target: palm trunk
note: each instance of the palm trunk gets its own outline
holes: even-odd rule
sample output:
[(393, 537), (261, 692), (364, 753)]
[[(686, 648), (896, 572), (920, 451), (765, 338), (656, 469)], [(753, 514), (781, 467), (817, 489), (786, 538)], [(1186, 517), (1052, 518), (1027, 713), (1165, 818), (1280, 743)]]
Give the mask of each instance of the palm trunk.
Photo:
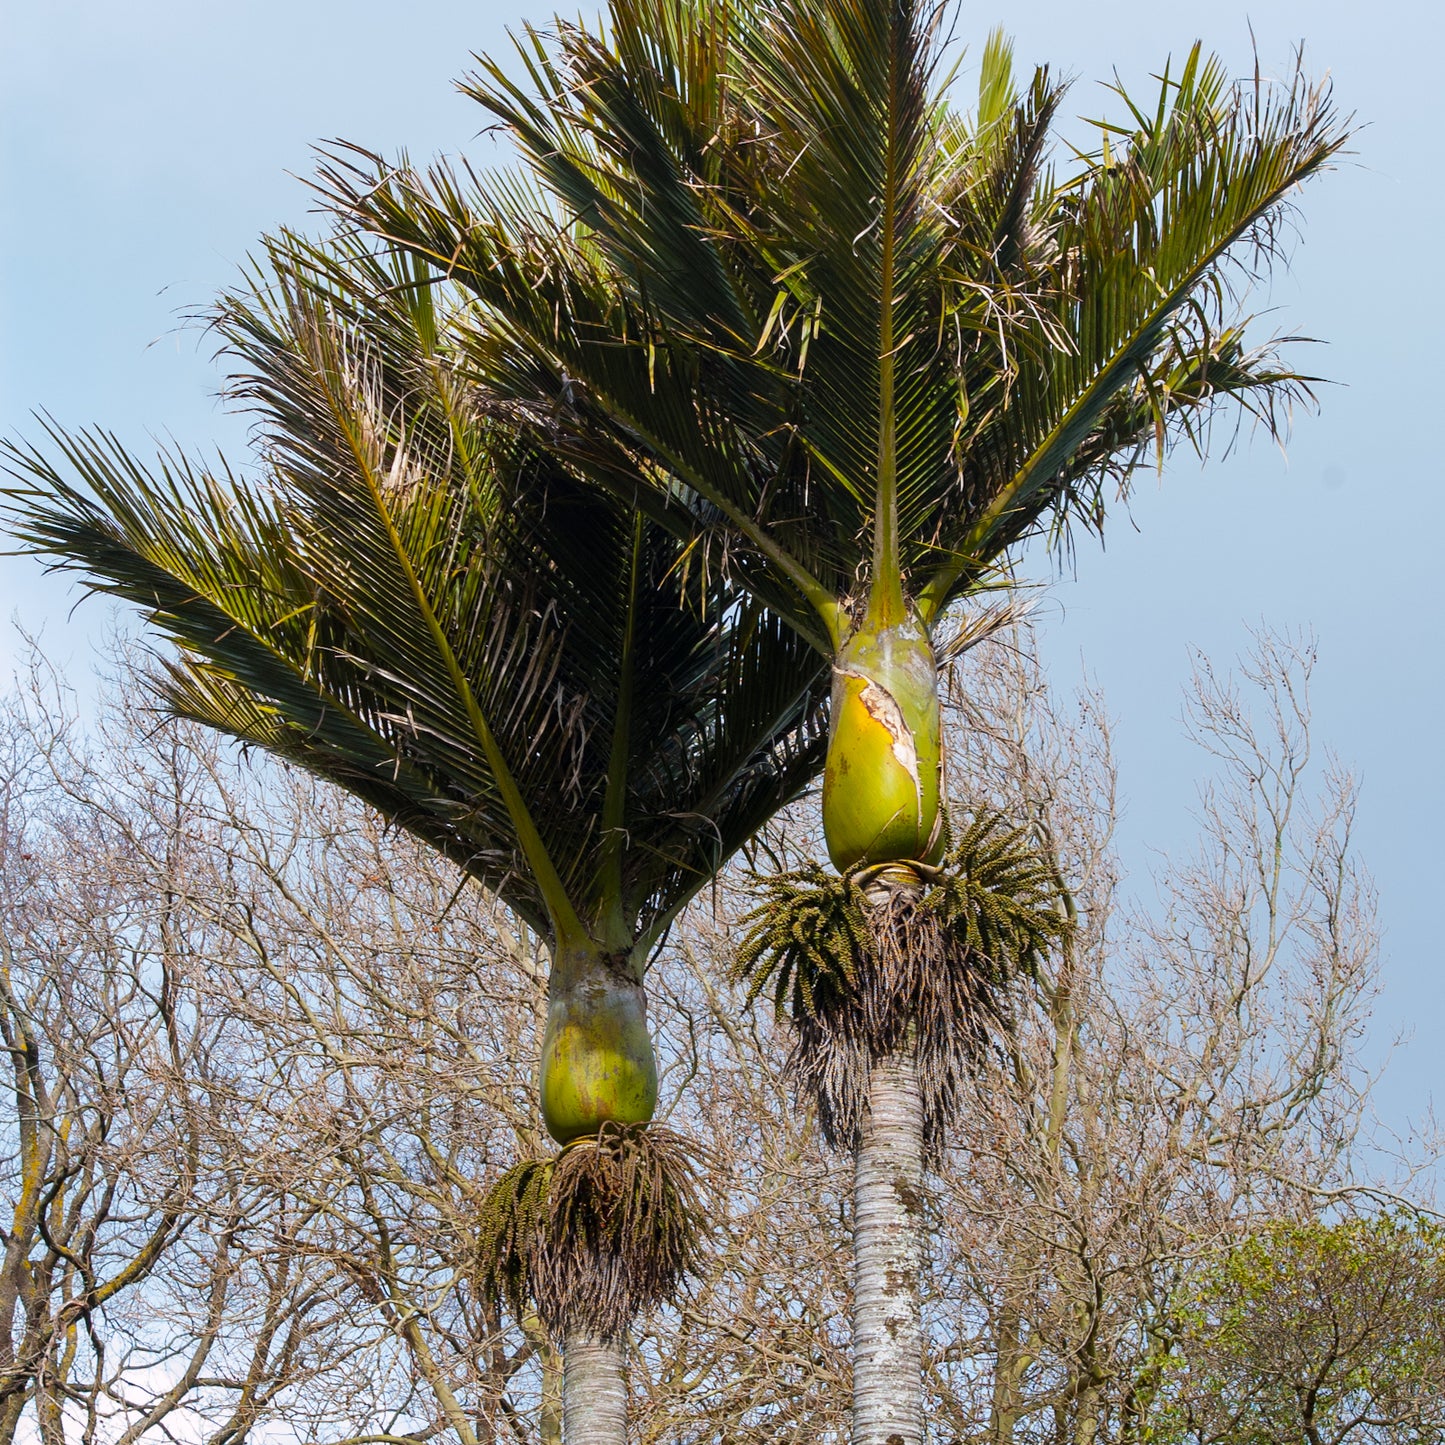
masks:
[(919, 1445), (922, 1439), (920, 1274), (923, 1260), (923, 1207), (922, 1184), (923, 1114), (916, 1062), (911, 1054), (901, 1053), (878, 1060), (872, 1068), (867, 1110), (855, 1163), (854, 1224), (855, 1285), (854, 1328), (853, 1445)]
[[(904, 601), (897, 562), (897, 505), (890, 420), (881, 446), (874, 574), (867, 616), (834, 656), (829, 744), (822, 797), (822, 821), (830, 859), (841, 874), (866, 872), (865, 894), (876, 908), (895, 896), (917, 897), (923, 886), (918, 864), (937, 862), (943, 843), (941, 807), (941, 717), (937, 664), (928, 629)], [(873, 1061), (855, 1160), (854, 1217), (853, 1445), (922, 1445), (922, 1338), (919, 1279), (923, 1260), (922, 1175), (924, 1116), (917, 1061), (911, 1041)], [(890, 312), (884, 307), (884, 390), (891, 392)]]
[(627, 1412), (621, 1341), (609, 1342), (580, 1331), (568, 1332), (565, 1344), (563, 1386), (563, 1445), (626, 1445)]

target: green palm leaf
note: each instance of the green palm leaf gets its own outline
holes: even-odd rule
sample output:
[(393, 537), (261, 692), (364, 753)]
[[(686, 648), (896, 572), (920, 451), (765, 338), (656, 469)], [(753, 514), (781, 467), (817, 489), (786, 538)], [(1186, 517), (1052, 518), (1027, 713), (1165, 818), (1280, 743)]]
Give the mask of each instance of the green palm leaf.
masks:
[[(1165, 73), (1155, 111), (1145, 114), (1125, 96), (1135, 127), (1101, 125), (1104, 144), (1083, 173), (1052, 199), (1055, 256), (1046, 273), (1053, 301), (1022, 329), (1006, 405), (980, 420), (968, 450), (976, 492), (987, 501), (954, 535), (957, 554), (929, 583), (929, 603), (944, 606), (977, 565), (1028, 533), (1046, 513), (1098, 527), (1104, 500), (1100, 481), (1111, 472), (1126, 479), (1142, 443), (1162, 438), (1171, 422), (1191, 427), (1219, 401), (1241, 396), (1270, 416), (1271, 400), (1297, 394), (1309, 382), (1279, 364), (1271, 347), (1250, 355), (1238, 344), (1245, 323), (1231, 319), (1234, 267), (1254, 273), (1274, 259), (1283, 207), (1296, 186), (1327, 163), (1344, 139), (1327, 91), (1296, 77), (1289, 88), (1273, 90), (1258, 78), (1242, 93), (1226, 83), (1221, 67), (1194, 47), (1178, 80)], [(1120, 399), (1132, 390), (1133, 426), (1123, 426)], [(1183, 373), (1191, 384), (1170, 389), (1160, 383)]]
[(1099, 123), (1100, 147), (1059, 180), (1048, 164), (1048, 134), (1062, 94), (1041, 71), (1021, 96), (1005, 41), (989, 39), (975, 114), (952, 110), (929, 12), (907, 3), (781, 0), (712, 7), (685, 0), (627, 0), (602, 33), (564, 24), (552, 46), (529, 32), (526, 85), (487, 68), (469, 89), (514, 131), (542, 193), (437, 169), (424, 176), (365, 155), (335, 156), (321, 183), (335, 207), (396, 244), (443, 265), (477, 297), (470, 358), (486, 383), (575, 466), (675, 530), (708, 550), (825, 651), (840, 627), (837, 605), (897, 567), (928, 618), (988, 580), (1008, 551), (1039, 530), (1100, 525), (1106, 487), (1179, 436), (1198, 436), (1220, 404), (1237, 400), (1273, 426), (1308, 386), (1270, 347), (1244, 346), (1231, 283), (1237, 268), (1269, 265), (1289, 196), (1341, 147), (1345, 131), (1325, 89), (1305, 83), (1233, 85), (1197, 47), (1147, 107), (1119, 91), (1123, 120)]
[(271, 243), (249, 286), (223, 299), (215, 320), (237, 365), (231, 392), (255, 413), (262, 475), (248, 478), (166, 457), (147, 470), (104, 434), (50, 431), (51, 452), (8, 445), (9, 471), (24, 484), (5, 494), (22, 542), (140, 607), (182, 649), (159, 683), (170, 707), (338, 781), (445, 852), (546, 932), (644, 951), (729, 853), (818, 772), (824, 745), (817, 663), (794, 633), (745, 598), (730, 598), (685, 564), (678, 542), (567, 475), (484, 406), (458, 363), (454, 296), (421, 266), (346, 242), (322, 247), (285, 235)]

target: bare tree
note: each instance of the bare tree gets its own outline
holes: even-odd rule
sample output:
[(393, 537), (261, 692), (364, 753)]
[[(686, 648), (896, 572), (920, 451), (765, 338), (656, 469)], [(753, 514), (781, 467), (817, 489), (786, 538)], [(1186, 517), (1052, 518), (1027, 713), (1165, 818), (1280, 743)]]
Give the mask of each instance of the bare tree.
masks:
[(192, 824), (200, 771), (181, 737), (146, 737), (114, 719), (89, 743), (81, 737), (52, 677), (37, 663), (27, 691), (7, 699), (0, 715), (0, 1032), (9, 1059), (0, 1134), (0, 1186), (7, 1200), (0, 1285), (0, 1439), (9, 1443), (27, 1418), (48, 1445), (77, 1437), (129, 1443), (202, 1402), (220, 1431), (239, 1436), (282, 1376), (292, 1376), (315, 1322), (305, 1286), (274, 1254), (279, 1196), (236, 1167), (231, 1141), (250, 1126), (238, 1103), (231, 1022), (210, 998), (205, 977), (219, 942), (198, 902), (209, 860)]
[[(326, 1442), (560, 1440), (560, 1359), (536, 1319), (504, 1319), (475, 1284), (478, 1209), (493, 1181), (539, 1147), (533, 1078), (545, 1023), (545, 958), (536, 939), (450, 866), (325, 784), (235, 756), (197, 732), (157, 722), (131, 694), (87, 737), (42, 684), (8, 706), (3, 734), (4, 1017), (14, 1085), (6, 1094), (5, 1440), (33, 1426), (46, 1440), (130, 1441), (161, 1428), (228, 1445), (266, 1431)], [(1290, 1373), (1288, 1302), (1243, 1332), (1249, 1260), (1291, 1219), (1317, 1244), (1384, 1194), (1355, 1162), (1367, 1082), (1354, 1056), (1378, 970), (1371, 890), (1352, 853), (1353, 784), (1309, 749), (1309, 643), (1268, 638), (1236, 677), (1199, 665), (1188, 718), (1214, 772), (1201, 797), (1199, 850), (1160, 874), (1150, 902), (1127, 897), (1111, 838), (1117, 794), (1107, 715), (1096, 697), (1060, 698), (1023, 645), (979, 649), (960, 683), (950, 786), (960, 810), (986, 796), (1027, 822), (1066, 886), (1077, 924), (1018, 999), (1009, 1042), (985, 1059), (927, 1189), (941, 1248), (923, 1287), (930, 1439), (994, 1445), (1154, 1438), (1213, 1443), (1235, 1427), (1198, 1401), (1251, 1401)], [(842, 1441), (848, 1430), (851, 1180), (785, 1076), (788, 1030), (727, 980), (750, 897), (735, 874), (685, 920), (651, 978), (661, 1075), (661, 1115), (708, 1144), (710, 1247), (680, 1300), (636, 1324), (629, 1350), (630, 1413), (641, 1445)], [(1329, 1310), (1374, 1320), (1367, 1360), (1398, 1419), (1441, 1363), (1438, 1335), (1415, 1331), (1411, 1369), (1393, 1375), (1383, 1341), (1405, 1340), (1403, 1316), (1334, 1287)], [(1418, 1232), (1397, 1254), (1404, 1299), (1428, 1299)], [(805, 805), (786, 824), (802, 847), (815, 823)], [(1436, 1438), (1381, 1424), (1368, 1441)]]
[[(982, 1068), (929, 1190), (944, 1248), (924, 1288), (931, 1438), (940, 1441), (1075, 1441), (1156, 1437), (1177, 1414), (1180, 1371), (1204, 1349), (1197, 1307), (1201, 1283), (1275, 1220), (1328, 1218), (1390, 1198), (1387, 1182), (1361, 1172), (1357, 1150), (1369, 1084), (1354, 1054), (1379, 977), (1372, 889), (1353, 852), (1354, 784), (1337, 763), (1310, 750), (1308, 692), (1313, 644), (1265, 634), (1237, 673), (1221, 674), (1200, 658), (1186, 717), (1211, 774), (1202, 789), (1196, 854), (1158, 873), (1155, 899), (1127, 896), (1112, 835), (1119, 808), (1109, 718), (1098, 696), (1059, 697), (1021, 638), (974, 655), (955, 697), (951, 793), (960, 812), (985, 797), (1027, 819), (1065, 882), (1077, 925), (1017, 1000), (1011, 1035)], [(639, 1418), (658, 1427), (647, 1439), (837, 1440), (847, 1437), (834, 1338), (849, 1307), (839, 1252), (849, 1235), (847, 1185), (777, 1082), (790, 1037), (714, 982), (729, 969), (746, 900), (724, 890), (712, 920), (693, 919), (664, 998), (673, 1015), (664, 1034), (696, 1074), (677, 1108), (726, 1106), (696, 1130), (727, 1154), (730, 1204), (705, 1283), (679, 1319), (658, 1321)], [(804, 854), (810, 820), (801, 809), (786, 824)]]
[(218, 899), (214, 924), (231, 938), (227, 968), (214, 985), (246, 1039), (248, 1104), (257, 1122), (245, 1144), (248, 1168), (291, 1201), (286, 1249), (324, 1277), (347, 1350), (333, 1353), (324, 1389), (297, 1392), (285, 1417), (311, 1437), (339, 1438), (444, 1434), (463, 1441), (530, 1437), (525, 1420), (537, 1411), (543, 1439), (560, 1439), (560, 1359), (535, 1321), (525, 1321), (519, 1340), (504, 1332), (489, 1297), (474, 1286), (475, 1225), (487, 1184), (541, 1147), (532, 1083), (545, 1024), (547, 959), (543, 944), (499, 915), (481, 892), (335, 791), (301, 776), (269, 779), (262, 817), (249, 782), (212, 754), (213, 808), (234, 891)]
[(1261, 633), (1252, 657), (1228, 675), (1199, 658), (1186, 705), (1186, 728), (1213, 768), (1199, 795), (1200, 842), (1193, 856), (1159, 870), (1156, 904), (1124, 900), (1109, 837), (1116, 791), (1107, 717), (1097, 699), (1061, 704), (1025, 650), (1004, 670), (997, 655), (968, 679), (969, 718), (955, 766), (963, 790), (1004, 786), (1057, 859), (1079, 919), (1069, 944), (1050, 959), (1007, 1044), (979, 1076), (976, 1106), (960, 1120), (956, 1167), (940, 1180), (939, 1205), (956, 1248), (937, 1273), (937, 1438), (1090, 1442), (1146, 1438), (1172, 1363), (1192, 1347), (1186, 1305), (1195, 1272), (1268, 1219), (1317, 1217), (1325, 1207), (1373, 1198), (1352, 1172), (1366, 1085), (1355, 1051), (1378, 979), (1374, 893), (1352, 850), (1356, 785), (1334, 760), (1314, 757), (1308, 728), (1312, 641)]
[[(493, 1181), (540, 1146), (534, 1086), (547, 1008), (545, 946), (446, 863), (324, 783), (236, 756), (202, 731), (157, 719), (140, 691), (122, 681), (95, 730), (82, 730), (52, 682), (39, 679), (5, 716), (6, 1023), (17, 1083), (6, 1119), (5, 1193), (14, 1200), (5, 1276), (10, 1348), (4, 1377), (7, 1441), (34, 1425), (47, 1439), (134, 1440), (160, 1427), (228, 1445), (265, 1428), (328, 1441), (560, 1439), (561, 1358), (536, 1318), (507, 1323), (475, 1279), (478, 1210)], [(672, 1113), (711, 1136), (716, 1248), (682, 1307), (644, 1325), (630, 1386), (643, 1440), (716, 1439), (712, 1422), (791, 1420), (803, 1433), (846, 1387), (846, 1280), (831, 1237), (847, 1192), (777, 1076), (783, 1045), (766, 1020), (749, 1018), (687, 940), (666, 971), (664, 1096)], [(793, 1282), (822, 1262), (818, 1288), (807, 1304)], [(26, 1191), (43, 1153), (42, 1184)]]

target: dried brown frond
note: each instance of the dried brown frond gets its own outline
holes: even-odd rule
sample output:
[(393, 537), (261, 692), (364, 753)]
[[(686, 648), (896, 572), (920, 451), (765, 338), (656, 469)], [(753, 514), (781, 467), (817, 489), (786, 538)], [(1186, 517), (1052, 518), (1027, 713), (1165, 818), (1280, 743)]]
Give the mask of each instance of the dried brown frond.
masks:
[(611, 1340), (622, 1335), (636, 1315), (668, 1299), (694, 1264), (703, 1215), (698, 1199), (694, 1163), (700, 1153), (695, 1143), (666, 1128), (608, 1123), (596, 1136), (573, 1141), (552, 1161), (531, 1161), (514, 1167), (490, 1191), (479, 1221), (477, 1287), (504, 1303), (519, 1317), (531, 1304), (556, 1340), (577, 1329)]
[(967, 946), (945, 918), (918, 894), (892, 889), (868, 911), (869, 951), (850, 1006), (802, 1025), (793, 1062), (794, 1075), (816, 1096), (825, 1136), (837, 1147), (855, 1148), (862, 1123), (873, 1060), (911, 1049), (916, 1056), (924, 1109), (925, 1145), (932, 1156), (941, 1150), (948, 1120), (953, 1116), (959, 1082), (975, 1065), (990, 1036), (1006, 1024), (1006, 988), (1010, 971)]

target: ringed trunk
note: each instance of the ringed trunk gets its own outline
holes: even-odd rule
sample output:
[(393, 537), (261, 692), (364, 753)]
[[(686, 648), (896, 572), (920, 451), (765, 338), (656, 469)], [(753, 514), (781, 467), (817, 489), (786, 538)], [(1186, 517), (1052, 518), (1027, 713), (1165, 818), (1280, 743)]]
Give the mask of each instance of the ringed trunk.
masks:
[(943, 845), (940, 803), (941, 729), (936, 660), (926, 626), (914, 615), (893, 626), (875, 626), (866, 619), (838, 650), (833, 669), (830, 735), (824, 778), (822, 813), (828, 852), (835, 867), (844, 874), (869, 865), (901, 860), (936, 862)]
[[(941, 724), (937, 664), (927, 627), (894, 596), (892, 606), (871, 606), (861, 626), (841, 645), (834, 663), (831, 719), (822, 808), (825, 835), (831, 860), (840, 873), (874, 870), (869, 893), (918, 889), (922, 882), (915, 864), (938, 862), (944, 847), (941, 804)], [(922, 1345), (920, 1275), (923, 1259), (923, 1108), (916, 1057), (910, 1042), (873, 1062), (855, 1162), (854, 1217), (853, 1445), (922, 1445)]]
[(568, 1331), (564, 1347), (563, 1401), (563, 1439), (566, 1445), (626, 1445), (627, 1405), (621, 1342), (605, 1340), (581, 1331)]
[(923, 1112), (916, 1060), (910, 1051), (881, 1058), (873, 1063), (866, 1111), (855, 1161), (854, 1218), (854, 1367), (852, 1445), (922, 1445), (920, 1274), (923, 1260)]
[(606, 1122), (634, 1124), (650, 1122), (657, 1103), (657, 1070), (646, 1019), (646, 1001), (643, 987), (621, 961), (603, 956), (577, 960), (556, 960), (549, 985), (548, 1017), (543, 1042), (539, 1082), (543, 1117), (550, 1135), (559, 1143), (596, 1134)]

